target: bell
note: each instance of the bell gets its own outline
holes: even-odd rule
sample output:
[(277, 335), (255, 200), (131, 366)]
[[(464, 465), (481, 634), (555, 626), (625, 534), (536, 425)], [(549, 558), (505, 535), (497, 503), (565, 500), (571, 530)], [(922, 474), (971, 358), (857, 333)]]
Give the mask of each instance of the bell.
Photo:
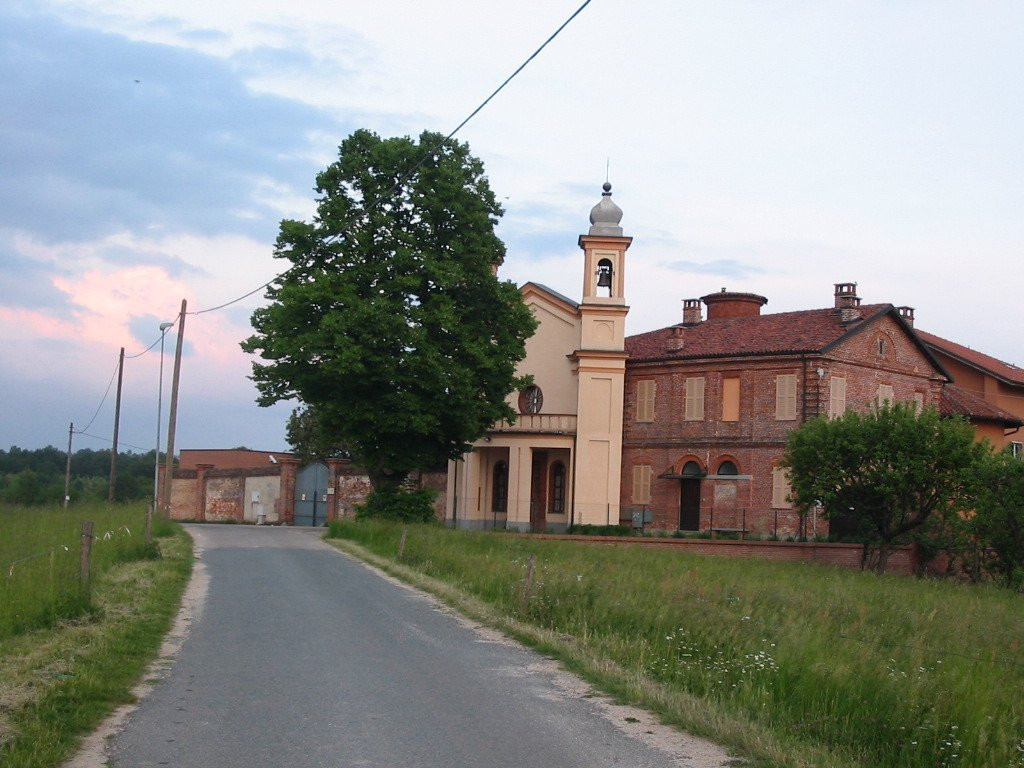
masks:
[(612, 270), (611, 266), (603, 265), (598, 267), (598, 276), (597, 285), (598, 287), (611, 288), (612, 284)]

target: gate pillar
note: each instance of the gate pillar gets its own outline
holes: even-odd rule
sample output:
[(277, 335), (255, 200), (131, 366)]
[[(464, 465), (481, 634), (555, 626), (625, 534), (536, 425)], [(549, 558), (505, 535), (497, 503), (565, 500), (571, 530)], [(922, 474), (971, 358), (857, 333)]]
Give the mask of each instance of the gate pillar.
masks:
[(291, 458), (282, 458), (278, 460), (281, 467), (280, 482), (280, 489), (278, 501), (280, 507), (278, 511), (278, 518), (283, 524), (292, 525), (294, 521), (295, 487), (295, 483), (299, 460)]
[(349, 463), (347, 459), (326, 459), (326, 464), (328, 468), (327, 509), (327, 521), (330, 522), (336, 519), (340, 516), (338, 512), (339, 502), (339, 486), (340, 468), (345, 464)]

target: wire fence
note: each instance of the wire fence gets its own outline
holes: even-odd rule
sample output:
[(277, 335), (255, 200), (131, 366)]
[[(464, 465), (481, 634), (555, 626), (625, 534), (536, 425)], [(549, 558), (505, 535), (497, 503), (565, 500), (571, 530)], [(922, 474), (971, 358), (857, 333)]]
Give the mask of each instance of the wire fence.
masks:
[(32, 629), (49, 626), (85, 613), (92, 608), (90, 581), (120, 563), (142, 559), (152, 555), (153, 547), (146, 542), (144, 508), (140, 505), (127, 505), (104, 508), (98, 506), (78, 513), (54, 512), (28, 508), (0, 509), (0, 639)]

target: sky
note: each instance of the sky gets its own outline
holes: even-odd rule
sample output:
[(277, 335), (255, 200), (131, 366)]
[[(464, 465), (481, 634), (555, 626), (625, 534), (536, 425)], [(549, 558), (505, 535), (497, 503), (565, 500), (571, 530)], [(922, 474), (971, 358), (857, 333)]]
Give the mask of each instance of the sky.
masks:
[[(766, 313), (831, 306), (834, 282), (856, 282), (863, 301), (914, 306), (917, 327), (1024, 366), (1024, 303), (1020, 299), (1024, 227), (1024, 5), (1018, 2), (721, 0), (594, 1), (458, 135), (481, 160), (505, 212), (498, 230), (509, 251), (500, 276), (521, 283), (532, 279), (578, 299), (583, 284), (578, 241), (607, 172), (632, 245), (626, 262), (627, 332), (638, 333), (681, 321), (681, 301), (725, 288), (767, 295)], [(347, 2), (302, 0), (287, 5), (266, 0), (8, 0), (0, 5), (0, 384), (0, 448), (66, 446), (69, 422), (79, 430), (73, 447), (108, 448), (114, 421), (113, 375), (120, 346), (135, 356), (160, 338), (159, 323), (173, 320), (184, 298), (190, 311), (213, 308), (255, 289), (285, 268), (272, 252), (281, 219), (309, 219), (315, 208), (314, 176), (336, 158), (339, 142), (359, 127), (387, 136), (451, 131), (580, 5), (581, 0)], [(176, 447), (285, 449), (284, 425), (292, 405), (258, 408), (250, 375), (253, 358), (239, 349), (262, 292), (224, 309), (186, 317)], [(156, 443), (159, 390), (165, 419), (176, 328), (167, 333), (160, 389), (160, 345), (125, 362), (120, 436), (122, 450), (151, 450)]]

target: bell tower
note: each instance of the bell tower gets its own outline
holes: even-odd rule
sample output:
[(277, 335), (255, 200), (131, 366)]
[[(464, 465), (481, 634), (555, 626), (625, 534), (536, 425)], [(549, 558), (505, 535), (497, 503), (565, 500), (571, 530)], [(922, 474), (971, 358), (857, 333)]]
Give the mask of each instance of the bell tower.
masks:
[(580, 338), (578, 348), (572, 356), (578, 380), (577, 438), (575, 464), (574, 521), (583, 524), (618, 524), (619, 508), (625, 358), (624, 343), (627, 306), (625, 302), (625, 255), (633, 239), (624, 236), (620, 223), (623, 212), (611, 199), (611, 185), (605, 182), (601, 199), (591, 210), (589, 232), (578, 239), (584, 254), (583, 296), (580, 308)]

